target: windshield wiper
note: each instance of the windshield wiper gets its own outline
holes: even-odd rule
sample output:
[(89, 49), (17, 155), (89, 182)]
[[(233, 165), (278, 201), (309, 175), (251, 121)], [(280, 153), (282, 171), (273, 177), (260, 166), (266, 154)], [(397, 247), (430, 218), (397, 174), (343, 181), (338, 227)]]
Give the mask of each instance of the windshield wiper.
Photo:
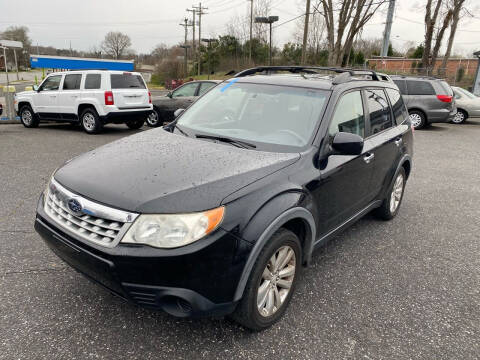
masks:
[(196, 138), (204, 139), (208, 139), (215, 140), (228, 143), (238, 147), (247, 148), (256, 148), (256, 145), (244, 141), (232, 139), (227, 137), (210, 135), (206, 135), (198, 134), (200, 135), (196, 135)]
[(175, 123), (173, 127), (173, 129), (177, 129), (181, 134), (187, 137), (191, 137), (184, 131)]

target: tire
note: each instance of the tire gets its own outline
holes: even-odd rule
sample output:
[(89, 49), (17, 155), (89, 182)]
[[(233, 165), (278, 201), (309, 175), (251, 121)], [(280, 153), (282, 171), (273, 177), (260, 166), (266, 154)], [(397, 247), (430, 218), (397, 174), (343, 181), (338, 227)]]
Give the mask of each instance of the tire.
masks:
[(96, 134), (100, 133), (103, 129), (103, 124), (100, 119), (95, 109), (93, 108), (87, 108), (82, 111), (80, 118), (80, 122), (82, 127), (86, 133), (91, 134)]
[[(381, 206), (375, 210), (375, 215), (381, 219), (386, 220), (390, 220), (394, 218), (397, 214), (399, 210), (403, 197), (405, 187), (406, 183), (406, 176), (405, 169), (401, 166), (399, 170), (396, 174), (385, 199), (383, 201)], [(401, 184), (398, 183), (401, 182)]]
[(452, 118), (451, 123), (457, 124), (461, 124), (465, 122), (467, 120), (468, 116), (468, 115), (464, 110), (460, 109), (457, 112), (457, 113), (453, 119)]
[(131, 129), (140, 129), (144, 124), (145, 120), (141, 119), (140, 120), (136, 120), (127, 122), (126, 125)]
[(412, 125), (415, 129), (420, 129), (425, 128), (427, 124), (425, 116), (421, 111), (413, 110), (409, 112), (409, 118)]
[(19, 114), (22, 124), (27, 128), (33, 128), (38, 127), (39, 123), (39, 119), (38, 118), (29, 105), (23, 105), (20, 109)]
[[(269, 327), (279, 320), (283, 315), (287, 308), (301, 273), (302, 268), (301, 259), (301, 247), (299, 239), (293, 232), (282, 228), (273, 235), (258, 256), (246, 285), (243, 296), (231, 317), (243, 326), (253, 331), (260, 331)], [(270, 273), (265, 273), (268, 269), (272, 269), (275, 265), (271, 259), (278, 259), (277, 254), (281, 253), (286, 254), (290, 259), (283, 268), (285, 274), (282, 276), (276, 271), (277, 276), (272, 281)], [(261, 306), (257, 304), (257, 298), (259, 295), (260, 287), (266, 288)], [(276, 305), (277, 301), (280, 305), (277, 309)], [(293, 275), (290, 274), (293, 266)], [(267, 311), (270, 306), (270, 313)], [(281, 281), (283, 285), (279, 285)]]
[(163, 123), (158, 112), (154, 107), (152, 111), (147, 117), (147, 121), (146, 119), (147, 126), (152, 127), (158, 127), (162, 125)]

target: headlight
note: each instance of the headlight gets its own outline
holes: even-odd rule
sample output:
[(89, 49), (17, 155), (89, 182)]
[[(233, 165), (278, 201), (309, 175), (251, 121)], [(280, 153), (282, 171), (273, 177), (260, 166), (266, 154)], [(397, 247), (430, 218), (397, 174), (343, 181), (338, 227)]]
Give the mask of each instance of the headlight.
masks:
[(160, 248), (174, 248), (184, 246), (200, 239), (213, 231), (219, 226), (223, 219), (224, 215), (224, 206), (218, 208), (199, 213), (181, 214), (146, 214), (140, 215), (126, 233), (121, 241), (123, 243), (127, 243), (144, 244)]

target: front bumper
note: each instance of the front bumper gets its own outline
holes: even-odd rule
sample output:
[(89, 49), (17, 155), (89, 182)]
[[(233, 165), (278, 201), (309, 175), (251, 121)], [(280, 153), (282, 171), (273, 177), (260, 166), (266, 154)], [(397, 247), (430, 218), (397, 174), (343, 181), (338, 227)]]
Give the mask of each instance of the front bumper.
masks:
[(105, 115), (101, 116), (100, 117), (104, 124), (111, 123), (126, 123), (130, 121), (146, 120), (152, 109), (145, 109), (147, 110), (124, 111), (110, 112)]
[(68, 264), (91, 280), (101, 285), (120, 297), (143, 307), (163, 310), (172, 315), (180, 317), (219, 316), (231, 313), (235, 308), (236, 304), (233, 300), (236, 287), (252, 246), (251, 244), (221, 229), (197, 242), (178, 249), (158, 249), (146, 246), (120, 244), (113, 248), (107, 248), (77, 239), (65, 229), (48, 220), (49, 216), (43, 211), (43, 194), (37, 208), (35, 228), (53, 252)]

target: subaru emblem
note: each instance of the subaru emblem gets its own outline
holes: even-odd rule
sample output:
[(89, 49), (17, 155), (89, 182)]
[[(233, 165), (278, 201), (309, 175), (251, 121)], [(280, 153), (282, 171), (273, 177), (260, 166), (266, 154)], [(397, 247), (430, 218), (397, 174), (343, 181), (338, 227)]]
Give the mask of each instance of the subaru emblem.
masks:
[(69, 209), (74, 213), (78, 213), (82, 211), (82, 206), (79, 202), (79, 201), (73, 198), (72, 198), (68, 200), (67, 204)]

